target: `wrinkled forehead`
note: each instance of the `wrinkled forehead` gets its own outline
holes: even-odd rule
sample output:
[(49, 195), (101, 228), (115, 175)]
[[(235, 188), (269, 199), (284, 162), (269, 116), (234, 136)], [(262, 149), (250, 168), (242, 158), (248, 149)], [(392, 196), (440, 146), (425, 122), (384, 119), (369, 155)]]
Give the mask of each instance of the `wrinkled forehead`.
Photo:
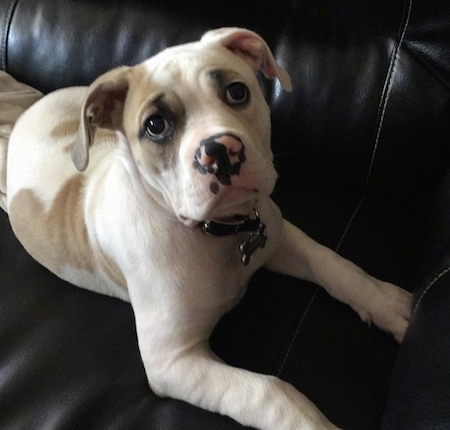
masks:
[(163, 100), (165, 105), (170, 107), (171, 111), (185, 111), (193, 108), (196, 112), (211, 110), (210, 103), (217, 99), (217, 95), (224, 94), (226, 88), (232, 81), (244, 81), (251, 91), (259, 87), (255, 73), (245, 61), (222, 46), (206, 46), (199, 43), (193, 43), (167, 49), (134, 68), (130, 87), (132, 96), (128, 98), (130, 110), (140, 117), (159, 101)]
[(143, 65), (146, 71), (156, 85), (176, 90), (179, 86), (192, 86), (196, 87), (204, 85), (206, 81), (217, 79), (222, 75), (227, 75), (227, 79), (243, 79), (247, 81), (255, 78), (254, 72), (250, 68), (244, 61), (227, 49), (221, 46), (215, 46), (205, 45), (195, 42), (195, 43), (177, 46), (167, 49), (146, 61)]

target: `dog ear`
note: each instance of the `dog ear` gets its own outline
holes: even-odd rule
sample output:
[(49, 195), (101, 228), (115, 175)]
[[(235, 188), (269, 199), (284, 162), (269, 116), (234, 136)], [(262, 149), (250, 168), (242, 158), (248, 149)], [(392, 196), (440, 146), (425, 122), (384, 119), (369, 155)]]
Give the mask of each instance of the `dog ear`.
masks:
[(83, 171), (86, 169), (89, 162), (89, 149), (93, 142), (97, 127), (113, 130), (122, 130), (122, 118), (123, 110), (129, 87), (128, 74), (129, 67), (120, 67), (104, 74), (95, 80), (88, 89), (86, 97), (82, 108), (80, 124), (78, 130), (72, 149), (72, 160), (78, 170)]
[(292, 91), (292, 83), (289, 75), (276, 61), (267, 43), (257, 34), (249, 30), (238, 28), (221, 28), (219, 29), (210, 31), (204, 34), (201, 41), (208, 43), (218, 43), (224, 46), (242, 58), (255, 70), (261, 70), (266, 77), (270, 79), (278, 78), (284, 90), (290, 92)]

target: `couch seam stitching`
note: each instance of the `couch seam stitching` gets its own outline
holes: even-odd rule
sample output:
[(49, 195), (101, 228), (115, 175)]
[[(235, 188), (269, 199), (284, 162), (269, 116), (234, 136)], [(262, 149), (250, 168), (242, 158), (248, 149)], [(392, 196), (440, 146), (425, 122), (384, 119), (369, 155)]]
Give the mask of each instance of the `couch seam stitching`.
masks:
[(382, 128), (383, 128), (386, 111), (393, 85), (393, 80), (400, 55), (400, 50), (404, 41), (407, 29), (409, 25), (411, 15), (413, 0), (410, 0), (406, 18), (401, 36), (393, 54), (393, 58), (390, 65), (383, 90), (383, 94), (386, 89), (386, 94), (381, 97), (379, 108), (379, 110), (383, 101), (383, 105), (382, 109), (374, 147), (368, 173), (366, 180), (366, 184), (368, 184), (370, 176), (372, 172), (375, 158), (379, 143)]
[(345, 229), (335, 249), (337, 251), (339, 250), (347, 234), (363, 203), (367, 196), (367, 191), (376, 156), (379, 146), (379, 142), (384, 122), (388, 104), (393, 85), (393, 82), (399, 57), (401, 47), (402, 47), (410, 20), (413, 2), (413, 0), (410, 0), (402, 30), (398, 43), (392, 54), (378, 107), (378, 112), (379, 122), (378, 126), (371, 158), (365, 182), (365, 191), (353, 212)]
[(281, 362), (277, 369), (275, 375), (279, 377), (283, 370), (286, 362), (298, 337), (300, 329), (303, 327), (304, 320), (305, 320), (309, 312), (309, 310), (313, 303), (315, 298), (319, 291), (320, 287), (316, 287), (301, 318), (294, 333)]
[(357, 215), (366, 197), (366, 193), (360, 198), (359, 202), (353, 212), (349, 219), (349, 220), (344, 230), (338, 243), (335, 248), (335, 251), (338, 252), (345, 238), (353, 223), (353, 222)]
[(1, 37), (0, 56), (1, 54), (1, 64), (2, 70), (7, 71), (7, 58), (6, 60), (7, 52), (7, 45), (9, 37), (9, 34), (12, 18), (13, 13), (18, 1), (19, 0), (11, 0), (5, 16), (4, 25), (4, 30)]
[(447, 268), (443, 270), (437, 275), (435, 277), (426, 287), (421, 294), (414, 307), (412, 314), (415, 314), (423, 300), (424, 300), (425, 296), (438, 281), (444, 276), (448, 273), (450, 272), (450, 267), (447, 267)]
[[(395, 73), (395, 67), (398, 61), (400, 49), (403, 43), (410, 20), (412, 8), (413, 0), (409, 0), (409, 4), (405, 19), (402, 23), (402, 32), (397, 45), (391, 57), (378, 109), (378, 112), (383, 104), (383, 109), (380, 118), (374, 146), (365, 185), (365, 191), (353, 213), (335, 249), (339, 249), (350, 228), (352, 223), (356, 216), (366, 197), (368, 184), (374, 161), (376, 152), (378, 148), (378, 141), (381, 134), (381, 129), (384, 122), (384, 118), (392, 87), (392, 83)], [(297, 339), (304, 322), (321, 287), (317, 286), (299, 322), (292, 338), (284, 355), (276, 374), (279, 378), (284, 369), (284, 366)]]

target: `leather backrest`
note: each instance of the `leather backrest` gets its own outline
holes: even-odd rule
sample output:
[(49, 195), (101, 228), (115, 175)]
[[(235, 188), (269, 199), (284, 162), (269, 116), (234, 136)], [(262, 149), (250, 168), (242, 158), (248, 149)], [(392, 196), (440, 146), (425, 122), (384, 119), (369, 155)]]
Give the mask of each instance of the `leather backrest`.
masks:
[[(450, 73), (449, 40), (450, 9), (446, 0), (435, 1), (433, 7), (412, 0), (367, 2), (327, 0), (321, 1), (239, 2), (233, 0), (220, 7), (212, 7), (209, 1), (163, 2), (104, 0), (91, 1), (1, 0), (0, 56), (2, 67), (19, 79), (46, 92), (63, 86), (87, 84), (104, 71), (122, 64), (136, 64), (167, 46), (198, 39), (207, 29), (222, 26), (243, 26), (259, 32), (271, 46), (278, 60), (290, 73), (294, 84), (294, 93), (286, 94), (275, 83), (262, 81), (273, 112), (273, 143), (280, 179), (275, 196), (288, 218), (299, 220), (304, 228), (324, 243), (338, 248), (346, 238), (349, 222), (363, 202), (370, 202), (363, 216), (365, 223), (371, 213), (384, 207), (392, 225), (382, 227), (384, 236), (404, 232), (394, 242), (422, 233), (436, 191), (446, 170), (450, 153), (449, 77)], [(303, 207), (288, 204), (294, 192), (306, 203)], [(317, 213), (324, 217), (329, 230), (316, 226)], [(355, 240), (366, 230), (373, 231), (377, 226), (364, 226), (360, 232), (355, 224)], [(388, 258), (412, 260), (401, 250)]]

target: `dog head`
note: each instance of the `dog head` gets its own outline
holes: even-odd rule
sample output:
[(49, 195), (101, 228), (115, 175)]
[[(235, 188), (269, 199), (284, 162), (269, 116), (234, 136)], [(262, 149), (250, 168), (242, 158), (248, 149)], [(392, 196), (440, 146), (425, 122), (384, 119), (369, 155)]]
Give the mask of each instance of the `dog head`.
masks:
[(283, 88), (290, 92), (291, 84), (289, 76), (276, 62), (267, 44), (255, 33), (243, 29), (225, 28), (206, 33), (200, 41), (169, 48), (137, 66), (114, 69), (98, 78), (89, 88), (83, 105), (80, 126), (73, 147), (72, 158), (79, 171), (86, 170), (89, 160), (89, 147), (95, 143), (96, 128), (114, 129), (121, 135), (120, 144), (125, 146), (121, 152), (121, 162), (133, 164), (128, 170), (140, 176), (147, 193), (188, 226), (209, 218), (223, 219), (238, 214), (247, 214), (252, 210), (259, 194), (271, 195), (277, 176), (272, 162), (273, 158), (270, 146), (270, 112), (258, 84), (255, 71), (261, 70), (267, 78), (278, 78)]

